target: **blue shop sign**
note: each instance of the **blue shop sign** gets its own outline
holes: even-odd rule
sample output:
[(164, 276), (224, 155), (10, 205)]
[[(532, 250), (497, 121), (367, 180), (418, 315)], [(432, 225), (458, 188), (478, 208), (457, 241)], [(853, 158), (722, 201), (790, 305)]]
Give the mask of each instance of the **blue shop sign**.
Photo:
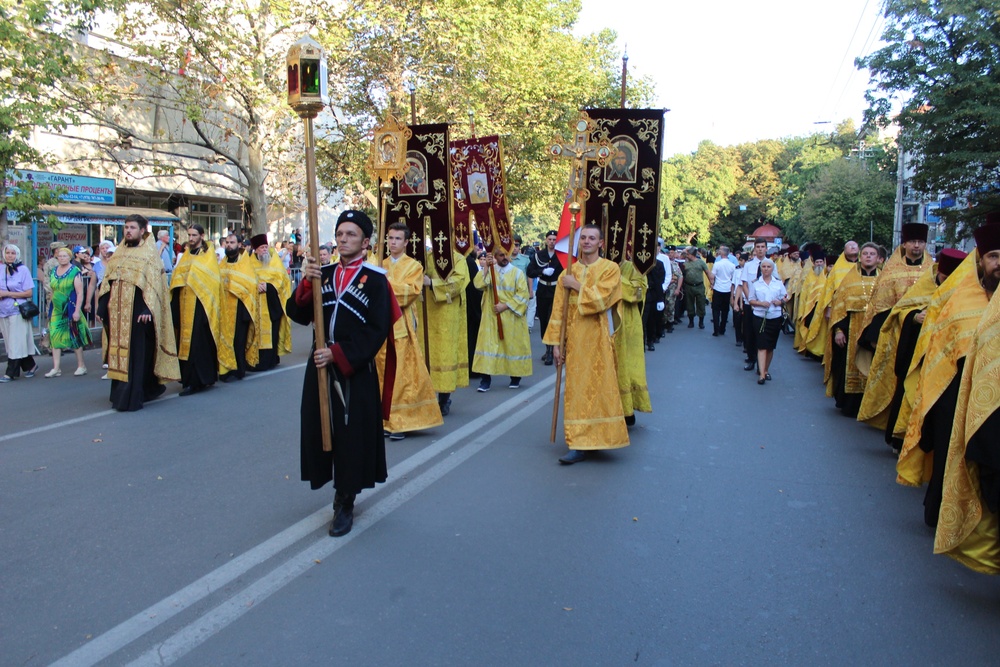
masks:
[(8, 170), (6, 174), (6, 186), (8, 190), (18, 190), (27, 187), (35, 188), (44, 184), (68, 190), (62, 197), (62, 201), (67, 202), (89, 203), (114, 205), (116, 201), (116, 183), (114, 179), (98, 178), (29, 170)]

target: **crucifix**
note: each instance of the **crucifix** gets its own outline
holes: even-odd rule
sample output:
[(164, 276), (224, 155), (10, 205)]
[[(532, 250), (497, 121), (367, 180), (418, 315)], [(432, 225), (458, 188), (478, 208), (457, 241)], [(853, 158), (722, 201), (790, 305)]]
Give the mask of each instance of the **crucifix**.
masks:
[(586, 112), (581, 112), (580, 118), (571, 126), (576, 134), (572, 143), (564, 142), (561, 137), (556, 137), (549, 150), (551, 156), (555, 158), (567, 158), (572, 160), (569, 182), (569, 188), (574, 192), (574, 201), (578, 203), (582, 200), (586, 200), (590, 196), (586, 186), (586, 161), (596, 161), (602, 169), (611, 157), (611, 144), (605, 137), (595, 143), (591, 139), (591, 135), (596, 131), (596, 125)]
[(419, 236), (417, 236), (415, 232), (411, 231), (411, 235), (410, 239), (408, 243), (411, 247), (411, 256), (416, 257), (417, 255), (417, 248), (420, 246), (421, 240)]

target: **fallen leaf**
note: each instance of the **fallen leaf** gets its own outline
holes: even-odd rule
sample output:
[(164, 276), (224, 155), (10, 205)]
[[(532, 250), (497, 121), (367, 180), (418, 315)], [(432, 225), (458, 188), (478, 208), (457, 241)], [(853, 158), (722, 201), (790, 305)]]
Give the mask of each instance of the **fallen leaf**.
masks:
[(566, 611), (571, 611), (574, 609), (571, 607), (564, 607), (563, 610)]
[(314, 559), (314, 563), (319, 564), (321, 564), (322, 561), (319, 559)]
[(637, 522), (638, 520), (638, 518), (637, 517), (633, 517), (632, 521)]
[(162, 476), (157, 476), (157, 480), (161, 480), (163, 479)]
[(103, 442), (103, 439), (97, 438), (95, 439), (94, 439), (91, 441), (95, 443), (99, 443)]

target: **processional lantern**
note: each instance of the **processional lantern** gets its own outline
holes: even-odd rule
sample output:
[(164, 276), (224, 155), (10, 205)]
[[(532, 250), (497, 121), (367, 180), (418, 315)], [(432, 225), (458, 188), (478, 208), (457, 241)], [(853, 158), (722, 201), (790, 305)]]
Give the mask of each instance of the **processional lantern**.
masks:
[(315, 118), (329, 103), (327, 66), (325, 52), (319, 43), (305, 35), (290, 47), (286, 58), (288, 82), (288, 103), (301, 118)]
[[(319, 254), (318, 210), (317, 201), (315, 143), (313, 128), (313, 120), (329, 103), (327, 88), (327, 67), (324, 51), (318, 42), (306, 35), (291, 45), (286, 57), (288, 94), (288, 103), (304, 123), (308, 223), (311, 257), (318, 262)], [(319, 367), (317, 372), (322, 442), (323, 451), (332, 451), (332, 434), (330, 418), (329, 387), (327, 367)], [(321, 278), (312, 278), (314, 336), (317, 349), (326, 346), (322, 297)], [(335, 376), (332, 382), (343, 402), (343, 394)]]

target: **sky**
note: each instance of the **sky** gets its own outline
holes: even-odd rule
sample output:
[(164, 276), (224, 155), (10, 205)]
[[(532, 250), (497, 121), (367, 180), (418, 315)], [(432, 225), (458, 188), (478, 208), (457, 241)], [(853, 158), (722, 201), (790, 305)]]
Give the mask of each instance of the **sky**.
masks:
[(630, 76), (649, 76), (655, 83), (657, 98), (655, 106), (670, 109), (666, 116), (665, 156), (694, 152), (699, 142), (708, 139), (719, 145), (832, 131), (835, 123), (851, 117), (860, 125), (868, 74), (855, 68), (854, 59), (878, 48), (882, 29), (881, 0), (582, 0), (582, 10), (576, 29), (578, 36), (609, 28), (617, 33), (619, 46), (628, 53)]

